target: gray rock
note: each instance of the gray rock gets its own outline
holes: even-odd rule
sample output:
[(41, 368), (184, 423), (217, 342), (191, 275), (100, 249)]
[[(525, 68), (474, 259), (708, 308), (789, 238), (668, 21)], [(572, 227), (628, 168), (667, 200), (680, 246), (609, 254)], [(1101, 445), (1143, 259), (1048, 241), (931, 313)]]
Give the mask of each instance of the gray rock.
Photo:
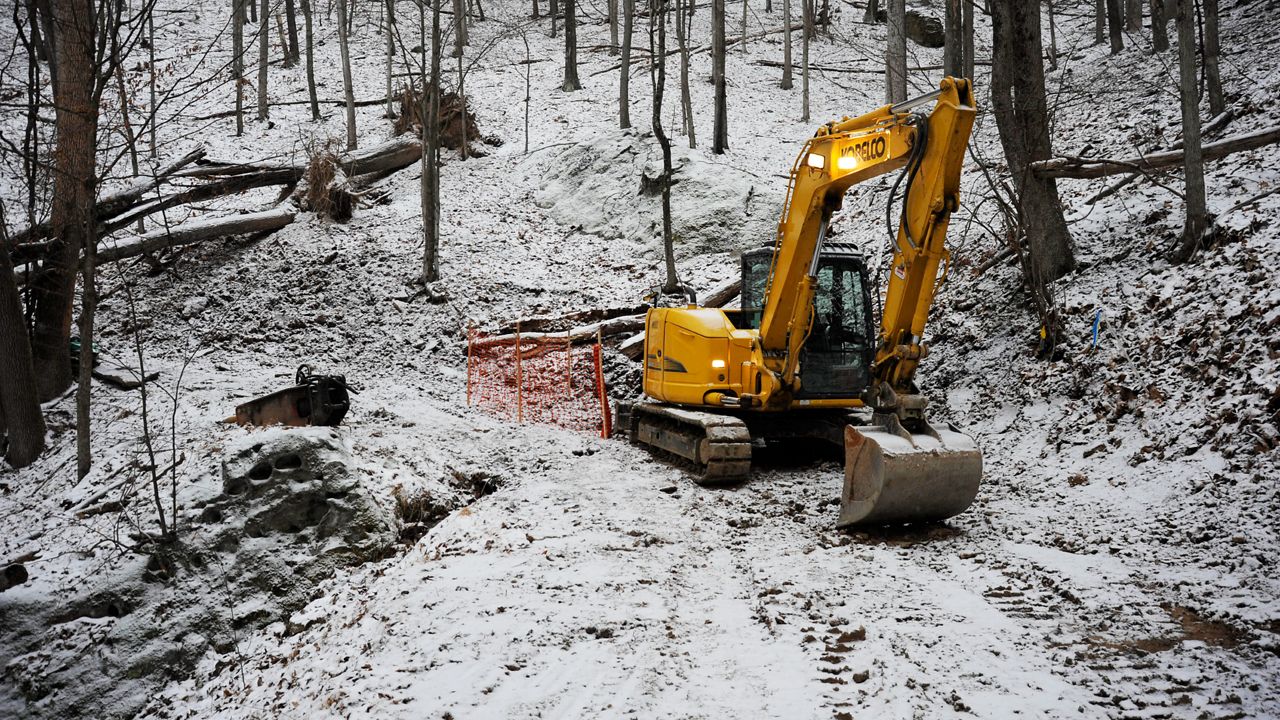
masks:
[(220, 653), (232, 652), (241, 633), (283, 620), (307, 603), (317, 584), (341, 566), (381, 558), (397, 539), (397, 522), (388, 503), (381, 504), (361, 485), (358, 470), (338, 430), (329, 427), (255, 432), (228, 445), (220, 472), (183, 488), (179, 541), (159, 547), (152, 556), (126, 555), (77, 594), (65, 597), (27, 593), (11, 599), (12, 592), (0, 595), (0, 716), (37, 718), (130, 717), (138, 711), (150, 692), (172, 679), (186, 676), (209, 647)]

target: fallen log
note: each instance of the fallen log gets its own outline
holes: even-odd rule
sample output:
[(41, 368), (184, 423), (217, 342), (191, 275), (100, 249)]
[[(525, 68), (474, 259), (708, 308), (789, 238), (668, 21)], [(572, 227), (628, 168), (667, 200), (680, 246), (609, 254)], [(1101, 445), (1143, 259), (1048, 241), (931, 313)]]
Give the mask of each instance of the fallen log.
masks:
[[(609, 337), (627, 333), (632, 333), (644, 327), (645, 315), (633, 315), (613, 318), (576, 327), (564, 332), (520, 332), (519, 337), (523, 340), (528, 340), (545, 338), (554, 339), (568, 338), (572, 344), (580, 344), (592, 342), (598, 338)], [(477, 345), (500, 344), (507, 344), (515, 342), (517, 336), (514, 332), (477, 339)]]
[[(191, 164), (204, 159), (207, 151), (203, 148), (198, 148), (159, 168), (151, 176), (142, 176), (129, 187), (100, 199), (95, 203), (94, 213), (99, 222), (99, 235), (104, 232), (102, 221), (116, 216), (141, 202), (146, 195), (154, 191), (162, 184)], [(27, 228), (11, 237), (12, 257), (15, 264), (22, 263), (41, 255), (47, 250), (47, 244), (35, 242), (48, 237), (52, 226), (46, 221), (34, 227)], [(32, 255), (32, 250), (39, 251)]]
[(296, 214), (290, 209), (279, 208), (267, 211), (197, 220), (170, 228), (150, 232), (140, 236), (106, 243), (98, 249), (97, 258), (98, 263), (111, 262), (167, 248), (191, 244), (222, 237), (274, 231), (292, 222)]
[[(155, 213), (178, 206), (236, 194), (261, 187), (297, 185), (305, 173), (307, 163), (230, 163), (205, 160), (205, 150), (198, 149), (169, 164), (137, 186), (105, 198), (96, 203), (94, 212), (98, 220), (98, 236), (103, 238)], [(422, 153), (420, 140), (411, 136), (401, 136), (373, 147), (337, 156), (337, 165), (349, 176), (385, 174), (408, 166), (419, 160)], [(50, 227), (45, 223), (15, 236), (11, 252), (15, 265), (32, 262), (42, 257), (48, 249), (48, 242), (33, 242), (47, 237)], [(179, 179), (211, 181), (182, 188), (160, 197), (147, 197), (161, 186)]]
[[(520, 319), (519, 328), (523, 333), (540, 332), (548, 333), (563, 332), (562, 327), (570, 328), (586, 323), (602, 321), (624, 316), (632, 316), (645, 313), (645, 305), (608, 308), (600, 308), (576, 311), (557, 316), (549, 316)], [(512, 324), (498, 330), (499, 334), (513, 334), (517, 328)]]
[[(1182, 165), (1185, 153), (1180, 150), (1169, 150), (1121, 160), (1101, 158), (1060, 157), (1031, 163), (1029, 167), (1037, 175), (1044, 178), (1066, 178), (1085, 179), (1096, 178), (1119, 174), (1148, 172)], [(1260, 148), (1280, 141), (1280, 125), (1254, 132), (1234, 136), (1202, 145), (1203, 160), (1216, 160), (1234, 153)]]

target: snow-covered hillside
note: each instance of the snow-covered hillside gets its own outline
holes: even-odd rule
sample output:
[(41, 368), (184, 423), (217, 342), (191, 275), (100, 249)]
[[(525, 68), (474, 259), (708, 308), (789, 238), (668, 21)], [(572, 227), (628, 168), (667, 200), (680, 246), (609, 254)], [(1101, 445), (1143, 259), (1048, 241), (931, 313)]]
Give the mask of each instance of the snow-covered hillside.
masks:
[[(1060, 183), (1081, 269), (1055, 286), (1069, 335), (1060, 360), (1035, 360), (1037, 321), (1012, 263), (977, 271), (1002, 248), (980, 161), (1004, 171), (993, 117), (980, 115), (952, 237), (955, 266), (941, 291), (920, 376), (937, 416), (972, 432), (984, 451), (984, 482), (973, 508), (943, 525), (849, 535), (833, 529), (842, 470), (835, 460), (763, 457), (746, 485), (711, 490), (626, 442), (501, 421), (465, 407), (465, 328), (588, 308), (632, 306), (663, 277), (655, 198), (643, 189), (658, 156), (649, 127), (649, 82), (642, 63), (632, 75), (634, 130), (617, 130), (617, 59), (609, 54), (603, 2), (580, 7), (581, 92), (561, 92), (563, 39), (527, 22), (528, 4), (493, 0), (472, 28), (472, 49), (503, 35), (465, 79), (481, 130), (504, 141), (482, 158), (445, 153), (441, 288), (423, 292), (418, 166), (381, 180), (390, 197), (340, 225), (309, 215), (265, 239), (193, 245), (164, 268), (125, 263), (104, 268), (99, 324), (104, 358), (136, 369), (135, 329), (153, 385), (150, 423), (166, 467), (179, 456), (179, 526), (194, 544), (180, 568), (157, 568), (119, 546), (130, 541), (121, 511), (83, 514), (144, 467), (139, 395), (94, 385), (95, 470), (76, 481), (73, 397), (48, 404), (51, 449), (25, 470), (0, 469), (0, 562), (25, 557), (31, 580), (0, 595), (0, 717), (900, 718), (971, 717), (1208, 718), (1280, 717), (1280, 265), (1279, 194), (1235, 207), (1280, 182), (1275, 148), (1237, 154), (1207, 167), (1210, 207), (1223, 227), (1218, 243), (1184, 266), (1164, 260), (1182, 225), (1179, 177), (1140, 180), (1090, 205), (1107, 180)], [(704, 291), (737, 272), (737, 252), (769, 242), (794, 155), (818, 123), (880, 105), (883, 26), (862, 25), (862, 3), (833, 3), (834, 26), (813, 45), (814, 62), (866, 73), (813, 73), (811, 123), (800, 123), (800, 90), (779, 90), (780, 34), (729, 49), (729, 154), (679, 149), (674, 199), (680, 275)], [(300, 363), (346, 375), (359, 391), (335, 441), (373, 506), (390, 518), (416, 498), (421, 525), (386, 552), (328, 562), (310, 528), (276, 553), (298, 573), (255, 599), (229, 562), (244, 556), (219, 542), (225, 459), (288, 433), (221, 424), (240, 400), (285, 386)], [(1091, 3), (1058, 3), (1059, 69), (1049, 73), (1057, 152), (1124, 156), (1176, 143), (1180, 130), (1172, 55), (1152, 56), (1141, 38), (1115, 58), (1092, 46)], [(182, 97), (190, 106), (160, 129), (164, 158), (202, 143), (214, 159), (303, 158), (306, 146), (345, 136), (341, 106), (312, 124), (306, 104), (279, 106), (236, 139), (232, 118), (197, 120), (229, 108), (234, 88), (225, 81)], [(1271, 0), (1222, 1), (1224, 78), (1235, 117), (1220, 136), (1280, 123), (1280, 42), (1271, 31), (1279, 12)], [(157, 27), (174, 78), (205, 76), (228, 60), (224, 2), (161, 2), (170, 19)], [(881, 254), (888, 180), (851, 191), (832, 233)], [(375, 7), (359, 2), (354, 58), (360, 100), (381, 94), (384, 52)], [(706, 50), (692, 55), (698, 141), (709, 145), (712, 102)], [(341, 96), (332, 22), (319, 24), (321, 97)], [(271, 67), (272, 101), (305, 100), (304, 70)], [(379, 104), (358, 109), (361, 146), (390, 137), (391, 123)], [(215, 208), (263, 209), (278, 200), (274, 188), (215, 202)], [(673, 56), (663, 121), (681, 146)], [(775, 28), (782, 20), (752, 0), (748, 33)], [(530, 151), (524, 153), (524, 72), (532, 73)], [(912, 66), (936, 67), (942, 52), (909, 46)], [(6, 209), (21, 201), (14, 168), (3, 168)], [(989, 57), (990, 25), (979, 15), (978, 58)], [(937, 70), (912, 72), (914, 91), (933, 89)], [(704, 45), (709, 14), (699, 7), (692, 37)], [(399, 3), (404, 32), (417, 31), (412, 3)], [(24, 120), (6, 108), (0, 118), (6, 136)], [(987, 67), (974, 79), (984, 108)], [(148, 506), (122, 511), (147, 523)]]

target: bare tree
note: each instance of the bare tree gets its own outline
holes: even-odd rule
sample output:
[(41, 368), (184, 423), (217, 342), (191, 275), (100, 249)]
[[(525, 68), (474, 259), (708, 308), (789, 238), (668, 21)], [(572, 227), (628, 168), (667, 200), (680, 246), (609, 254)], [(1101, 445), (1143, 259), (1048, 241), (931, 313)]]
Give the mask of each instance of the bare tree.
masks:
[(783, 0), (783, 40), (784, 52), (782, 77), (780, 87), (785, 90), (789, 90), (793, 88), (792, 71), (791, 22), (791, 0)]
[[(313, 121), (319, 121), (320, 115), (314, 69), (314, 43), (311, 5), (309, 0), (300, 0), (301, 7), (304, 17), (306, 53), (306, 74), (310, 107)], [(240, 0), (233, 0), (234, 3)]]
[(663, 292), (674, 293), (680, 289), (674, 257), (670, 196), (672, 168), (671, 146), (661, 124), (661, 117), (665, 80), (666, 37), (665, 33), (667, 0), (651, 0), (649, 37), (650, 53), (650, 75), (652, 86), (652, 110), (651, 123), (654, 134), (661, 148), (663, 159), (663, 172), (660, 180), (662, 204), (662, 236), (666, 273)]
[(353, 150), (357, 148), (357, 140), (355, 106), (348, 37), (347, 16), (347, 0), (337, 0), (338, 20), (338, 34), (346, 113), (346, 132), (347, 150)]
[(260, 0), (261, 4), (259, 15), (259, 46), (257, 80), (257, 116), (259, 121), (266, 121), (269, 115), (268, 96), (268, 69), (270, 33), (269, 28), (269, 0)]
[(1209, 101), (1210, 113), (1215, 116), (1225, 111), (1226, 105), (1221, 81), (1219, 65), (1220, 46), (1218, 0), (1202, 0), (1203, 20), (1203, 59), (1204, 79)]
[(635, 0), (622, 0), (624, 18), (622, 52), (620, 66), (619, 89), (619, 124), (621, 129), (627, 129), (631, 127), (629, 108), (629, 82), (633, 33)]
[(288, 35), (288, 54), (294, 64), (301, 59), (296, 19), (296, 10), (294, 0), (285, 0), (285, 17), (287, 25)]
[(576, 18), (576, 0), (564, 0), (565, 14), (564, 28), (565, 48), (565, 56), (564, 79), (562, 90), (566, 92), (576, 91), (582, 88), (578, 77), (577, 60), (576, 31), (577, 27)]
[(1050, 47), (1048, 56), (1050, 69), (1057, 70), (1058, 64), (1058, 48), (1056, 40), (1056, 21), (1054, 7), (1054, 0), (1047, 0), (1046, 4), (1048, 13), (1048, 26), (1050, 34)]
[[(426, 105), (422, 125), (423, 140), (422, 209), (424, 239), (423, 278), (424, 284), (439, 280), (439, 260), (438, 256), (440, 207), (439, 196), (439, 95), (441, 54), (440, 6), (445, 0), (434, 0), (432, 8), (431, 61), (430, 78), (423, 77), (424, 95)], [(424, 37), (423, 44), (425, 51), (425, 20), (420, 13), (420, 29)], [(419, 8), (426, 5), (425, 0)]]
[(1179, 83), (1184, 152), (1185, 194), (1186, 213), (1181, 242), (1174, 254), (1175, 260), (1184, 262), (1190, 260), (1199, 248), (1203, 237), (1208, 231), (1212, 222), (1207, 210), (1199, 111), (1199, 99), (1196, 66), (1196, 29), (1194, 0), (1178, 0), (1176, 19), (1179, 49)]
[(236, 135), (240, 137), (243, 133), (243, 107), (244, 103), (243, 56), (244, 50), (243, 41), (245, 18), (245, 3), (250, 3), (254, 0), (232, 0), (233, 26), (232, 38), (233, 42), (232, 72), (236, 95), (235, 101)]
[(1166, 51), (1170, 48), (1167, 26), (1168, 19), (1165, 10), (1165, 0), (1150, 0), (1152, 24), (1153, 44), (1154, 51), (1158, 53)]
[(970, 79), (974, 78), (975, 43), (974, 16), (974, 0), (962, 0), (963, 36), (962, 41), (963, 49), (962, 76)]
[(610, 37), (609, 55), (617, 55), (619, 51), (619, 34), (618, 9), (619, 0), (608, 0), (607, 5), (608, 21)]
[(466, 14), (464, 4), (464, 0), (453, 0), (454, 32), (454, 38), (455, 42), (453, 56), (460, 57), (464, 54), (464, 47), (469, 44), (468, 31), (466, 21)]
[(1106, 0), (1107, 21), (1110, 39), (1110, 51), (1112, 55), (1120, 53), (1123, 49), (1123, 20), (1121, 4), (1121, 0)]
[(53, 35), (59, 66), (53, 86), (56, 138), (54, 164), (54, 186), (50, 219), (53, 242), (47, 254), (44, 271), (36, 275), (29, 289), (32, 326), (31, 348), (40, 399), (49, 400), (67, 389), (72, 382), (68, 353), (76, 276), (82, 250), (96, 241), (93, 211), (98, 180), (96, 174), (96, 139), (102, 95), (116, 65), (124, 58), (136, 37), (120, 45), (117, 39), (124, 24), (124, 7), (109, 2), (96, 7), (94, 0), (66, 0), (53, 4)]
[[(726, 0), (712, 0), (712, 61), (712, 74), (714, 89), (714, 111), (712, 153), (717, 154), (724, 154), (728, 148), (726, 74), (725, 4)], [(665, 39), (665, 28), (663, 34)]]
[(897, 103), (907, 100), (906, 80), (905, 0), (888, 0), (888, 37), (886, 51), (886, 100), (890, 103)]
[(945, 76), (958, 77), (963, 76), (963, 33), (964, 35), (962, 4), (965, 0), (944, 0), (944, 39), (943, 72)]
[(802, 6), (802, 22), (803, 26), (802, 39), (802, 111), (801, 122), (810, 122), (810, 51), (811, 35), (814, 31), (814, 0), (801, 0)]
[(1003, 148), (1016, 185), (1018, 221), (1027, 239), (1031, 257), (1033, 286), (1041, 287), (1071, 272), (1075, 266), (1074, 253), (1054, 180), (1037, 177), (1028, 167), (1030, 163), (1051, 157), (1050, 123), (1042, 61), (1040, 3), (1020, 0), (993, 0), (992, 103)]
[(1141, 30), (1142, 20), (1142, 8), (1143, 0), (1125, 0), (1125, 10), (1126, 30), (1130, 32), (1137, 32)]
[(691, 14), (687, 11), (693, 0), (676, 0), (675, 11), (675, 23), (680, 59), (680, 86), (683, 127), (683, 132), (687, 136), (689, 149), (696, 148), (696, 134), (694, 124), (694, 117), (689, 76), (689, 56), (688, 37)]
[(395, 119), (393, 80), (393, 60), (395, 53), (395, 38), (396, 34), (395, 7), (394, 0), (385, 0), (386, 16), (386, 118)]
[(45, 424), (40, 407), (27, 327), (23, 317), (21, 302), (14, 278), (14, 270), (7, 246), (7, 233), (4, 229), (3, 207), (0, 205), (0, 435), (8, 436), (4, 457), (12, 467), (25, 467), (37, 459), (45, 447)]

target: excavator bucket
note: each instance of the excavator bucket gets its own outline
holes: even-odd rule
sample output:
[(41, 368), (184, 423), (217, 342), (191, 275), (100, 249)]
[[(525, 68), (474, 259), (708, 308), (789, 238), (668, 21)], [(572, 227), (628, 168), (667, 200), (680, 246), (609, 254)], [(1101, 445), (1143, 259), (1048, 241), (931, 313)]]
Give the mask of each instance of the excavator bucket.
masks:
[(877, 415), (878, 425), (859, 426), (849, 425), (845, 427), (845, 480), (837, 526), (842, 527), (942, 520), (958, 514), (968, 508), (976, 495), (982, 472), (982, 456), (973, 439), (951, 427), (935, 428), (923, 422), (915, 433), (906, 431), (894, 415)]

